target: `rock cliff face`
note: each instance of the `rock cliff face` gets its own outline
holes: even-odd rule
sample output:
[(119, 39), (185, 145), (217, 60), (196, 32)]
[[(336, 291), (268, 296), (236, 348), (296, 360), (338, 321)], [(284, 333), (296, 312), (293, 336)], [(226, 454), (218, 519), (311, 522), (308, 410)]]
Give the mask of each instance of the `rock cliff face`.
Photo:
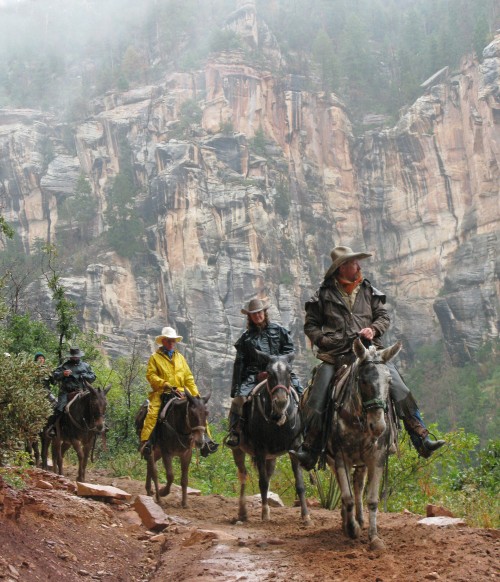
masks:
[[(251, 2), (232, 15), (229, 26), (244, 28), (248, 43), (260, 43), (268, 66), (256, 66), (235, 52), (209, 59), (203, 72), (170, 74), (162, 84), (106, 96), (93, 104), (94, 112), (86, 121), (71, 128), (38, 111), (0, 110), (0, 191), (5, 218), (15, 227), (28, 253), (38, 238), (54, 242), (75, 231), (75, 221), (64, 213), (64, 200), (73, 195), (81, 172), (89, 179), (98, 211), (92, 222), (81, 226), (96, 239), (107, 229), (104, 219), (112, 181), (120, 170), (120, 142), (124, 137), (132, 149), (134, 174), (140, 192), (134, 202), (145, 223), (145, 252), (130, 260), (91, 242), (85, 265), (75, 265), (64, 281), (81, 308), (82, 324), (106, 336), (105, 348), (112, 355), (127, 352), (128, 341), (138, 337), (147, 351), (164, 324), (173, 325), (184, 338), (184, 348), (202, 390), (213, 388), (219, 404), (228, 395), (234, 343), (246, 323), (239, 309), (253, 295), (267, 295), (272, 302), (271, 317), (291, 329), (299, 352), (297, 371), (305, 380), (312, 360), (302, 330), (304, 301), (313, 293), (330, 263), (329, 250), (338, 243), (375, 253), (365, 264), (365, 274), (388, 294), (393, 318), (392, 338), (404, 339), (407, 357), (418, 345), (443, 337), (456, 363), (465, 362), (483, 341), (498, 337), (499, 290), (500, 37), (485, 50), (483, 64), (465, 62), (460, 73), (433, 87), (412, 106), (393, 129), (368, 132), (355, 141), (344, 106), (335, 96), (306, 90), (300, 77), (270, 73), (281, 58), (270, 31), (257, 23)], [(202, 108), (201, 123), (188, 123), (180, 104), (194, 99)]]

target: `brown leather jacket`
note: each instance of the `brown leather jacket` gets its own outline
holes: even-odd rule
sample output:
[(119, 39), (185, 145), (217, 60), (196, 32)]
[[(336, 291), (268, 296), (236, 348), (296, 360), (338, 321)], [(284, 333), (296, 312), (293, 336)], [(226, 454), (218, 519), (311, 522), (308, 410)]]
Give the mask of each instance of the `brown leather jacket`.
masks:
[(390, 324), (390, 319), (385, 304), (386, 299), (385, 295), (373, 287), (367, 279), (363, 279), (351, 311), (336, 287), (334, 281), (331, 279), (323, 282), (316, 293), (305, 305), (306, 312), (304, 330), (313, 345), (318, 346), (319, 350), (317, 355), (319, 359), (332, 363), (338, 356), (350, 354), (352, 350), (352, 344), (359, 331), (366, 327), (371, 327), (375, 333), (373, 342), (377, 347), (382, 347), (380, 338), (387, 330)]

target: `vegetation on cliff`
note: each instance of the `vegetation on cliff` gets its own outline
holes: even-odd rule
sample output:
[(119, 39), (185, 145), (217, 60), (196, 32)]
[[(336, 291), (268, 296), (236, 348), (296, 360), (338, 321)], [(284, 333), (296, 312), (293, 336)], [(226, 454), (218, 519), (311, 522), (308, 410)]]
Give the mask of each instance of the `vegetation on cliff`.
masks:
[[(29, 107), (66, 112), (67, 118), (79, 118), (87, 113), (89, 100), (110, 90), (122, 90), (158, 81), (167, 71), (201, 69), (211, 53), (244, 49), (248, 59), (263, 63), (262, 47), (250, 47), (230, 28), (226, 28), (227, 19), (239, 4), (234, 0), (170, 0), (160, 3), (152, 0), (136, 3), (123, 0), (105, 0), (99, 3), (75, 0), (69, 12), (62, 0), (45, 0), (41, 2), (15, 4), (3, 8), (0, 22), (0, 106)], [(424, 81), (442, 67), (455, 68), (465, 53), (475, 52), (478, 59), (499, 23), (500, 9), (496, 0), (431, 0), (405, 1), (360, 0), (354, 3), (347, 0), (281, 0), (274, 2), (256, 0), (257, 16), (271, 28), (285, 57), (281, 62), (282, 74), (295, 73), (342, 97), (358, 121), (367, 113), (393, 114), (418, 96)]]

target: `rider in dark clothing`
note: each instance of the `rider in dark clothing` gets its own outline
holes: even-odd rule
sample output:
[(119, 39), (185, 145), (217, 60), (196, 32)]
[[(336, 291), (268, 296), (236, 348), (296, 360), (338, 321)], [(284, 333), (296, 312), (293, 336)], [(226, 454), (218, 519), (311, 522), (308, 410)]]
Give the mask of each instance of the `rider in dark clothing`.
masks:
[(54, 436), (54, 426), (58, 418), (62, 413), (68, 402), (68, 395), (73, 392), (86, 390), (84, 381), (91, 383), (95, 381), (96, 377), (89, 364), (80, 360), (85, 354), (77, 347), (71, 349), (67, 359), (63, 364), (56, 368), (52, 374), (52, 378), (54, 382), (59, 383), (60, 388), (57, 402), (54, 413), (48, 422), (49, 426), (47, 432), (50, 436)]
[[(265, 370), (256, 359), (255, 349), (270, 355), (282, 355), (294, 353), (294, 346), (289, 331), (277, 324), (269, 321), (267, 312), (269, 305), (260, 299), (252, 299), (246, 308), (240, 311), (248, 317), (247, 330), (240, 336), (235, 345), (237, 352), (234, 364), (231, 391), (232, 402), (230, 412), (230, 432), (225, 442), (229, 447), (236, 447), (239, 443), (239, 427), (242, 415), (243, 406), (248, 396), (261, 379), (260, 374)], [(300, 396), (304, 392), (297, 375), (292, 372), (291, 378), (293, 387)]]
[[(332, 262), (317, 293), (305, 305), (306, 314), (304, 329), (312, 344), (318, 348), (317, 357), (323, 362), (318, 367), (309, 391), (309, 395), (305, 408), (305, 441), (295, 454), (305, 470), (311, 470), (317, 462), (322, 443), (322, 436), (329, 386), (337, 369), (343, 365), (352, 363), (355, 359), (352, 349), (353, 340), (358, 336), (382, 349), (381, 338), (389, 327), (390, 319), (385, 304), (386, 296), (373, 287), (369, 281), (362, 276), (358, 261), (372, 255), (366, 253), (354, 252), (348, 247), (337, 247), (331, 252)], [(398, 415), (402, 420), (413, 444), (421, 456), (428, 457), (444, 444), (443, 440), (434, 441), (430, 439), (429, 432), (423, 422), (417, 403), (394, 365), (389, 361), (387, 365), (391, 375), (391, 386), (390, 393)]]

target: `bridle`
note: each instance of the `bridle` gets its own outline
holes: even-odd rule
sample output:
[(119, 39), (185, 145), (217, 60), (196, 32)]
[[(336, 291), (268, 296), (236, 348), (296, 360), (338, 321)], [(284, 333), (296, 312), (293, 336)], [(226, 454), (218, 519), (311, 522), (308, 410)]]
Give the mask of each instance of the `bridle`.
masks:
[[(367, 412), (372, 410), (383, 409), (387, 413), (388, 406), (387, 399), (378, 398), (374, 398), (367, 400), (363, 400), (361, 397), (362, 410), (365, 417)], [(381, 360), (369, 361), (365, 360), (358, 364), (356, 369), (354, 378), (357, 389), (359, 392), (359, 369), (364, 366), (373, 365), (382, 365), (386, 366), (386, 363)]]
[(283, 384), (276, 384), (275, 386), (271, 387), (269, 383), (269, 379), (266, 379), (266, 391), (270, 398), (271, 412), (273, 411), (273, 405), (276, 400), (276, 392), (283, 390), (287, 396), (287, 402), (284, 409), (285, 411), (277, 421), (274, 420), (266, 413), (264, 405), (260, 397), (263, 393), (261, 392), (256, 394), (256, 400), (260, 412), (265, 421), (269, 423), (274, 422), (277, 426), (281, 426), (287, 421), (287, 414), (286, 412), (290, 403), (291, 387)]

